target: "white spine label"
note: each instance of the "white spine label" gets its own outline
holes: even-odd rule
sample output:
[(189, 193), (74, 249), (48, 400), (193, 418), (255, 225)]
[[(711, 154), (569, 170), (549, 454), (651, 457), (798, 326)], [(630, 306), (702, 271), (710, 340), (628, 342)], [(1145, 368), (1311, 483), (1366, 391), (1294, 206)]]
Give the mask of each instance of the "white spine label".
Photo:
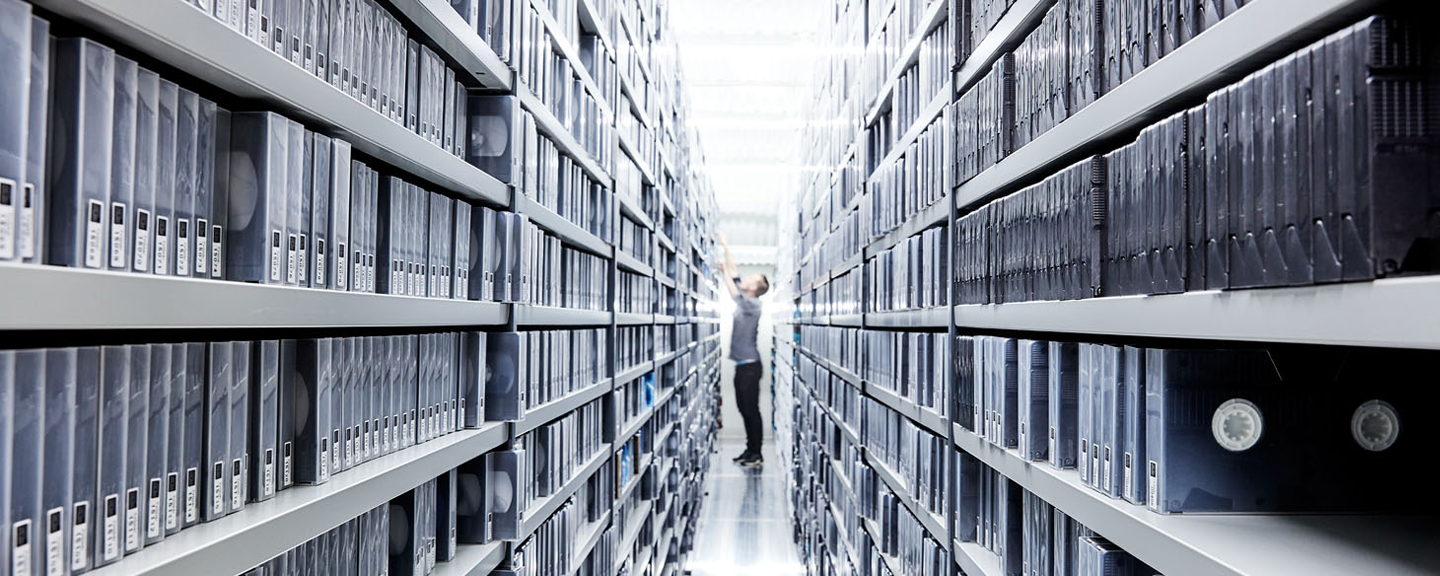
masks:
[(127, 205), (120, 203), (112, 203), (112, 208), (110, 232), (110, 268), (124, 268), (126, 264), (126, 217)]
[(232, 467), (231, 484), (231, 510), (240, 510), (243, 506), (244, 500), (243, 477), (240, 460), (236, 460)]
[(8, 260), (15, 257), (15, 243), (16, 185), (14, 181), (6, 179), (0, 179), (0, 260)]
[(88, 544), (88, 524), (86, 512), (88, 508), (88, 503), (77, 503), (75, 509), (77, 513), (74, 517), (71, 533), (72, 546), (71, 565), (72, 571), (78, 571), (87, 568), (89, 555)]
[(196, 245), (194, 271), (197, 276), (204, 277), (209, 276), (209, 250), (208, 241), (209, 225), (207, 219), (197, 219), (195, 226), (195, 237)]
[(147, 210), (136, 210), (136, 229), (134, 259), (134, 269), (141, 272), (149, 272), (150, 255), (151, 215)]
[(21, 258), (32, 258), (36, 256), (35, 219), (34, 194), (34, 184), (27, 183), (23, 186), (22, 197), (19, 207), (19, 254)]
[(154, 253), (154, 269), (157, 274), (168, 274), (169, 270), (168, 252), (169, 250), (169, 218), (162, 216), (156, 218), (155, 252)]
[(32, 568), (31, 549), (30, 541), (31, 537), (31, 523), (28, 519), (15, 523), (12, 535), (12, 557), (11, 572), (12, 576), (30, 576)]
[(138, 490), (132, 489), (127, 497), (127, 504), (125, 514), (125, 550), (131, 550), (139, 549), (140, 544), (140, 507)]
[(189, 241), (190, 233), (189, 235), (190, 222), (185, 219), (177, 219), (175, 223), (177, 227), (176, 258), (176, 274), (180, 276), (190, 276), (190, 271), (189, 251), (190, 249)]
[(118, 496), (107, 496), (104, 514), (102, 537), (103, 542), (102, 553), (104, 559), (108, 560), (116, 558), (120, 555), (119, 514), (116, 508), (118, 501)]
[(308, 275), (307, 271), (309, 260), (308, 244), (309, 240), (307, 235), (303, 234), (299, 238), (297, 265), (297, 282), (303, 285), (308, 284)]
[(293, 484), (292, 467), (292, 451), (291, 444), (287, 443), (283, 451), (282, 464), (282, 486), (289, 486)]
[(217, 475), (213, 480), (212, 485), (212, 513), (217, 516), (224, 515), (225, 503), (224, 499), (225, 493), (225, 486), (224, 479), (221, 475)]
[(148, 503), (146, 521), (146, 534), (147, 538), (154, 538), (161, 535), (162, 511), (163, 501), (159, 489), (159, 480), (152, 480), (154, 485)]
[(169, 530), (177, 528), (179, 519), (177, 475), (172, 473), (168, 479), (169, 483), (165, 498), (165, 529)]
[(286, 264), (286, 283), (291, 284), (297, 283), (297, 237), (293, 234), (288, 236)]
[(324, 239), (317, 239), (316, 244), (315, 264), (314, 267), (315, 284), (320, 287), (324, 286), (326, 282), (325, 265), (325, 243)]
[(216, 225), (212, 227), (211, 252), (211, 264), (210, 273), (212, 278), (220, 278), (223, 274), (223, 230), (221, 226)]
[(1150, 471), (1147, 475), (1147, 504), (1151, 509), (1160, 510), (1160, 503), (1158, 497), (1158, 477), (1157, 473), (1158, 467), (1155, 461), (1150, 461), (1148, 466)]
[(347, 247), (342, 243), (337, 246), (336, 255), (336, 272), (334, 275), (337, 290), (345, 290), (347, 286), (348, 271), (347, 264)]
[(46, 576), (63, 576), (65, 570), (63, 562), (64, 536), (62, 528), (63, 522), (61, 518), (64, 509), (54, 509), (49, 514), (51, 527), (46, 536)]
[(100, 268), (103, 263), (102, 257), (104, 237), (103, 232), (103, 222), (104, 212), (103, 203), (97, 200), (90, 200), (86, 226), (85, 267)]
[(272, 230), (271, 245), (270, 270), (270, 280), (275, 283), (282, 282), (281, 261), (282, 261), (281, 254), (283, 250), (282, 243), (282, 233), (278, 230)]
[(265, 466), (262, 479), (263, 480), (262, 495), (269, 496), (274, 493), (274, 477), (275, 473), (274, 460), (274, 451), (268, 448), (265, 453)]

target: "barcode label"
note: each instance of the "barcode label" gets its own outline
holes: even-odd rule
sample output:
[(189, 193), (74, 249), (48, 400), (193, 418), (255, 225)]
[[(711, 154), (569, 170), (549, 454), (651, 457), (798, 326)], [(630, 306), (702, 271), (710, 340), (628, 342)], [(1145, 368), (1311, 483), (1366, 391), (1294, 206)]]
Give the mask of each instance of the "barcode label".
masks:
[(36, 257), (35, 219), (34, 196), (34, 184), (28, 183), (23, 186), (21, 199), (19, 207), (19, 235), (18, 250), (21, 258), (32, 258)]
[(127, 206), (122, 203), (112, 203), (111, 212), (110, 241), (110, 260), (109, 264), (111, 268), (124, 268), (126, 264), (126, 237)]
[(125, 516), (125, 550), (130, 551), (139, 549), (141, 540), (140, 535), (140, 495), (138, 489), (131, 489), (127, 493)]
[(268, 497), (274, 493), (274, 475), (275, 471), (274, 462), (274, 453), (273, 449), (266, 449), (264, 455), (264, 468), (262, 476), (262, 495)]
[(71, 571), (79, 571), (88, 568), (89, 546), (88, 502), (81, 502), (74, 505), (75, 513), (73, 517), (73, 524), (71, 532)]
[(277, 283), (282, 281), (281, 263), (282, 243), (282, 232), (278, 230), (272, 230), (271, 245), (270, 272), (270, 281)]
[(14, 240), (15, 236), (16, 194), (16, 183), (12, 180), (0, 178), (0, 260), (7, 260), (15, 258), (15, 245)]
[(48, 528), (46, 536), (46, 576), (63, 576), (65, 569), (63, 557), (64, 551), (63, 508), (57, 508), (47, 512), (47, 520)]
[(136, 224), (135, 247), (133, 259), (135, 270), (141, 272), (149, 272), (150, 252), (150, 229), (151, 215), (149, 211), (137, 209), (136, 214)]
[(296, 235), (290, 234), (288, 238), (286, 264), (286, 284), (297, 284), (297, 239)]
[(154, 262), (154, 269), (157, 274), (169, 274), (169, 218), (160, 215), (156, 220)]
[(337, 244), (336, 257), (336, 266), (334, 275), (336, 288), (343, 291), (347, 288), (348, 271), (347, 264), (347, 249), (344, 243)]
[(325, 265), (325, 239), (317, 239), (316, 244), (315, 277), (315, 285), (323, 288), (326, 282)]
[(212, 225), (211, 252), (211, 265), (210, 274), (212, 278), (221, 278), (223, 275), (223, 227), (219, 225)]
[(243, 508), (244, 500), (244, 484), (243, 465), (241, 460), (237, 459), (233, 461), (231, 471), (231, 510), (239, 510)]
[(119, 557), (120, 553), (119, 515), (117, 495), (110, 495), (106, 497), (104, 508), (104, 516), (102, 532), (102, 559), (111, 560)]
[(31, 521), (27, 519), (14, 524), (12, 535), (12, 553), (11, 576), (31, 576), (32, 565), (31, 550)]
[(176, 274), (180, 276), (190, 276), (189, 247), (189, 236), (190, 223), (188, 219), (177, 219), (175, 223), (177, 227), (176, 258), (175, 257)]
[(308, 285), (308, 277), (307, 270), (309, 261), (308, 256), (308, 244), (309, 240), (307, 235), (301, 234), (299, 238), (297, 265), (297, 282), (302, 285)]
[(167, 486), (165, 507), (166, 511), (165, 527), (167, 531), (172, 530), (178, 527), (178, 474), (174, 473), (170, 473), (167, 478)]

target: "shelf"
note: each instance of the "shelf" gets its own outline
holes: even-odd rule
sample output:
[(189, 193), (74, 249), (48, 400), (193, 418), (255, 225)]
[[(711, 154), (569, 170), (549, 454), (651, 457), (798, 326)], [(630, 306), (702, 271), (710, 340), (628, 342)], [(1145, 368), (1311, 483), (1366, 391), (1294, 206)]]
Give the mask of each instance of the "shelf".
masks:
[(514, 423), (514, 435), (518, 436), (541, 426), (563, 416), (588, 403), (603, 396), (611, 391), (612, 387), (609, 378), (595, 383), (588, 387), (527, 411), (521, 420)]
[(832, 268), (827, 274), (828, 278), (833, 279), (839, 278), (854, 269), (862, 265), (864, 261), (864, 256), (863, 252), (857, 252)]
[[(938, 25), (943, 22), (948, 10), (948, 0), (932, 0), (926, 7), (918, 26), (902, 48), (899, 57), (886, 74), (886, 80), (877, 95), (876, 101), (870, 108), (863, 120), (863, 126), (870, 127), (893, 99), (893, 94), (902, 74), (909, 66), (917, 61), (925, 36)], [(943, 94), (948, 103), (948, 89)]]
[(517, 192), (515, 203), (517, 212), (528, 217), (530, 221), (550, 232), (566, 244), (580, 248), (603, 258), (609, 258), (611, 254), (611, 245), (601, 238), (558, 214), (554, 211), (535, 200)]
[(682, 323), (676, 316), (670, 315), (656, 314), (654, 317), (655, 324), (668, 325)]
[(653, 503), (648, 500), (643, 500), (629, 514), (623, 515), (627, 518), (633, 518), (633, 526), (622, 533), (620, 542), (614, 550), (626, 552), (619, 559), (616, 569), (628, 558), (628, 554), (645, 523), (645, 518), (650, 514)]
[(520, 537), (517, 541), (523, 541), (527, 538), (545, 521), (552, 515), (576, 492), (585, 485), (586, 481), (609, 461), (609, 451), (602, 448), (582, 466), (576, 469), (576, 473), (554, 494), (536, 499), (522, 515), (522, 523)]
[(624, 194), (615, 194), (616, 201), (619, 206), (622, 215), (629, 218), (647, 230), (654, 230), (654, 225), (650, 218), (638, 204), (636, 199)]
[(635, 313), (615, 312), (615, 321), (617, 325), (625, 326), (648, 325), (653, 323), (653, 315), (648, 313), (643, 314), (639, 313)]
[(1239, 79), (1246, 72), (1325, 30), (1322, 24), (1376, 4), (1369, 0), (1279, 0), (1253, 3), (1225, 18), (1059, 124), (956, 189), (957, 205), (962, 211), (1046, 176), (1088, 154), (1109, 150), (1095, 145), (1133, 134), (1141, 128), (1197, 101), (1210, 91)]
[(801, 351), (813, 361), (825, 368), (831, 373), (837, 376), (857, 389), (862, 389), (863, 387), (861, 378), (853, 372), (846, 368), (834, 363), (828, 359), (817, 354), (802, 346), (796, 346), (797, 349)]
[(641, 482), (644, 475), (653, 461), (654, 453), (653, 451), (649, 454), (644, 455), (637, 468), (637, 471), (631, 479), (628, 485), (622, 487), (616, 502), (625, 502), (634, 492), (638, 487)]
[(1004, 571), (998, 556), (984, 547), (974, 542), (962, 542), (958, 540), (952, 540), (952, 558), (963, 573), (972, 576), (1004, 576)]
[(486, 576), (496, 569), (505, 558), (505, 547), (503, 541), (477, 545), (461, 544), (457, 546), (455, 556), (450, 562), (436, 562), (433, 576)]
[(616, 446), (621, 445), (630, 438), (637, 434), (654, 413), (658, 404), (653, 404), (646, 407), (629, 421), (623, 424), (620, 432), (616, 438)]
[(654, 370), (652, 361), (645, 361), (626, 369), (616, 374), (614, 380), (615, 386), (626, 384), (640, 377), (649, 372)]
[(611, 518), (611, 511), (606, 511), (602, 518), (581, 528), (580, 533), (585, 535), (580, 539), (581, 545), (572, 556), (570, 564), (571, 568), (567, 576), (577, 573), (585, 560), (594, 549), (610, 524)]
[[(910, 146), (919, 139), (922, 134), (931, 128), (935, 120), (943, 115), (951, 100), (951, 93), (948, 81), (943, 88), (920, 111), (916, 118), (906, 131), (892, 146), (890, 150), (871, 173), (867, 183), (874, 185), (877, 181), (876, 175), (897, 162), (908, 152)], [(947, 176), (949, 171), (945, 170), (941, 177)], [(944, 0), (937, 2), (944, 5)]]
[(603, 187), (613, 189), (611, 177), (596, 161), (567, 128), (553, 114), (547, 105), (542, 102), (525, 85), (517, 83), (514, 90), (522, 105), (534, 117), (537, 128), (553, 141), (559, 150), (569, 156), (594, 180)]
[(829, 324), (833, 326), (858, 327), (863, 327), (865, 315), (859, 314), (841, 314), (839, 315), (833, 315), (829, 317)]
[(864, 320), (867, 327), (878, 328), (946, 328), (949, 324), (950, 307), (927, 308), (929, 309), (866, 313)]
[(872, 242), (865, 248), (864, 257), (869, 259), (911, 237), (929, 228), (946, 224), (949, 217), (949, 197), (937, 199), (933, 204), (907, 219), (903, 224)]
[[(884, 542), (883, 532), (871, 519), (860, 517), (861, 522), (864, 528), (869, 534), (870, 538), (876, 543)], [(905, 574), (900, 560), (876, 550), (876, 555), (881, 558), (892, 574)]]
[(162, 62), (211, 85), (228, 96), (260, 102), (323, 133), (349, 141), (354, 149), (398, 168), (434, 185), (489, 204), (504, 205), (508, 202), (508, 187), (476, 168), (298, 66), (187, 3), (170, 0), (38, 0), (35, 5), (94, 28)]
[(611, 110), (610, 105), (604, 100), (604, 94), (583, 65), (578, 47), (572, 43), (572, 39), (564, 37), (558, 24), (548, 6), (540, 0), (529, 0), (529, 3), (539, 15), (549, 35), (556, 50), (560, 52), (561, 56), (570, 63), (570, 67), (574, 74), (578, 76), (586, 91), (590, 93), (602, 110)]
[[(639, 123), (647, 128), (654, 126), (649, 117), (647, 112), (635, 102), (639, 97), (629, 78), (624, 73), (619, 73), (618, 75), (620, 88), (628, 105), (627, 107), (637, 119)], [(617, 110), (617, 114), (623, 113)]]
[(176, 329), (449, 327), (505, 325), (509, 306), (501, 303), (411, 297), (128, 273), (38, 265), (0, 264), (6, 297), (0, 299), (0, 330)]
[(656, 281), (662, 285), (674, 289), (676, 288), (675, 280), (668, 276), (663, 274), (664, 273), (656, 272), (655, 277)]
[(1440, 290), (1440, 275), (1291, 288), (1194, 292), (1170, 295), (1113, 297), (1082, 300), (958, 306), (953, 310), (956, 324), (967, 329), (1021, 331), (1214, 340), (1440, 349), (1440, 307), (1433, 305)]
[(609, 36), (610, 31), (606, 27), (595, 6), (596, 0), (578, 0), (578, 16), (582, 32), (598, 36), (609, 54), (615, 54), (614, 41)]
[(1036, 28), (1056, 0), (1016, 0), (996, 24), (989, 33), (985, 35), (955, 73), (953, 88), (961, 95), (981, 78), (1002, 55), (1011, 51), (1020, 44), (1029, 33)]
[(448, 57), (460, 68), (456, 72), (470, 74), (479, 84), (482, 89), (509, 92), (513, 86), (514, 74), (472, 27), (444, 0), (390, 0), (386, 6), (403, 15), (438, 48), (440, 53)]
[(1433, 574), (1434, 566), (1440, 566), (1440, 550), (1431, 545), (1440, 535), (1433, 523), (1422, 517), (1385, 516), (1211, 515), (1162, 515), (1110, 497), (1081, 484), (1075, 470), (1057, 470), (1044, 463), (1027, 463), (1016, 453), (992, 445), (956, 425), (953, 436), (955, 444), (1077, 521), (1101, 534), (1158, 571), (1169, 574), (1253, 575), (1258, 574), (1301, 574), (1324, 575), (1370, 574), (1403, 575)]
[(657, 368), (669, 363), (689, 351), (689, 348), (682, 348), (663, 355), (655, 360), (655, 365)]
[(882, 462), (872, 458), (866, 449), (864, 458), (866, 463), (890, 488), (900, 501), (940, 545), (948, 550), (950, 543), (949, 533), (944, 518), (937, 518), (919, 504), (914, 494), (909, 488), (909, 483), (900, 479), (897, 474)]
[(588, 310), (525, 304), (513, 304), (513, 312), (517, 326), (527, 327), (544, 326), (593, 326), (598, 327), (610, 325), (612, 320), (611, 312), (607, 311)]
[(507, 440), (505, 424), (493, 424), (481, 429), (461, 431), (379, 458), (332, 476), (329, 482), (316, 486), (300, 486), (280, 492), (271, 500), (247, 504), (242, 512), (184, 530), (125, 558), (123, 562), (90, 571), (97, 576), (145, 574), (149, 575), (240, 574), (254, 567), (258, 561), (278, 555), (374, 508), (468, 461), (502, 445)]
[(653, 276), (654, 272), (653, 268), (627, 252), (623, 251), (617, 249), (615, 253), (617, 264), (629, 271), (645, 276)]
[(643, 158), (637, 144), (630, 141), (629, 135), (622, 131), (616, 130), (617, 141), (622, 152), (632, 160), (642, 178), (643, 183), (649, 186), (658, 186), (657, 180), (653, 174), (647, 160)]
[(866, 394), (872, 398), (881, 402), (908, 419), (935, 434), (941, 437), (947, 437), (949, 430), (949, 420), (945, 417), (928, 408), (922, 407), (907, 398), (902, 397), (892, 391), (866, 381), (863, 388)]

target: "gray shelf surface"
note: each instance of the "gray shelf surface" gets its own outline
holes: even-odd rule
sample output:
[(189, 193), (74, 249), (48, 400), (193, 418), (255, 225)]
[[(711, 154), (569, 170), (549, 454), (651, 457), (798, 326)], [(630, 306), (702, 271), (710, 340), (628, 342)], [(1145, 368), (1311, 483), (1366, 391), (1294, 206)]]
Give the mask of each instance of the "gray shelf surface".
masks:
[(532, 222), (555, 235), (563, 242), (583, 249), (603, 258), (611, 258), (611, 245), (599, 237), (572, 222), (535, 200), (517, 192), (515, 201), (516, 211), (527, 216)]
[(35, 4), (62, 16), (86, 24), (235, 97), (265, 102), (276, 110), (322, 132), (348, 140), (356, 150), (397, 167), (425, 181), (468, 198), (501, 205), (508, 202), (508, 188), (490, 176), (346, 94), (274, 52), (254, 42), (187, 3), (170, 0), (38, 0)]
[(90, 571), (97, 576), (139, 575), (156, 576), (190, 576), (196, 574), (240, 574), (263, 562), (321, 534), (405, 492), (503, 444), (506, 440), (507, 427), (502, 424), (492, 424), (477, 430), (464, 430), (373, 460), (332, 476), (329, 482), (315, 486), (299, 486), (280, 492), (271, 500), (247, 504), (241, 513), (189, 528), (125, 557), (125, 561)]
[(615, 321), (617, 325), (626, 326), (645, 325), (652, 324), (654, 318), (652, 314), (629, 313), (621, 312), (615, 312)]
[[(884, 532), (871, 520), (862, 517), (860, 520), (865, 530), (874, 542), (885, 542), (883, 536)], [(892, 574), (906, 574), (899, 559), (883, 553), (876, 553), (889, 569)]]
[[(647, 500), (643, 500), (630, 512), (624, 516), (634, 525), (622, 533), (619, 545), (614, 549), (620, 551), (629, 551), (638, 537), (640, 531), (644, 524), (645, 517), (649, 515), (654, 502)], [(618, 555), (616, 569), (627, 559), (628, 554)]]
[(581, 528), (580, 533), (585, 535), (578, 540), (582, 543), (574, 552), (571, 558), (571, 569), (566, 576), (572, 575), (579, 571), (584, 560), (594, 549), (611, 520), (611, 512), (606, 511), (602, 518)]
[[(893, 94), (903, 72), (918, 59), (926, 35), (944, 20), (945, 15), (948, 14), (948, 0), (931, 0), (925, 7), (917, 27), (901, 49), (895, 62), (887, 71), (885, 82), (878, 93), (876, 102), (871, 106), (864, 117), (863, 126), (870, 126), (893, 99)], [(887, 13), (881, 12), (882, 17)]]
[(624, 385), (654, 370), (654, 362), (647, 360), (625, 369), (617, 373), (614, 378), (614, 382), (616, 386)]
[(1082, 300), (958, 306), (953, 309), (956, 325), (963, 328), (1192, 339), (1440, 349), (1440, 283), (1440, 275), (1294, 288), (1193, 292), (1172, 295), (1112, 297)]
[(611, 108), (604, 99), (604, 95), (583, 64), (578, 47), (571, 42), (576, 39), (566, 38), (561, 28), (551, 12), (548, 5), (534, 0), (526, 0), (539, 15), (556, 51), (571, 64), (570, 68), (575, 76), (579, 78), (586, 91), (592, 96), (599, 105), (601, 109), (608, 112)]
[(652, 267), (640, 261), (639, 259), (625, 251), (617, 249), (615, 253), (617, 264), (625, 270), (646, 276), (654, 276), (654, 271)]
[[(894, 164), (908, 152), (910, 145), (919, 139), (922, 133), (929, 129), (934, 121), (942, 116), (950, 103), (951, 90), (947, 81), (944, 86), (920, 111), (910, 127), (899, 138), (872, 172), (868, 181), (871, 185), (875, 183), (877, 174)], [(944, 5), (947, 0), (936, 0), (936, 4)]]
[(483, 89), (507, 92), (513, 87), (514, 74), (470, 25), (444, 0), (389, 0), (386, 4), (401, 14), (430, 39), (434, 47), (454, 61), (459, 67), (458, 73), (469, 73)]
[(523, 107), (534, 116), (537, 128), (551, 139), (559, 149), (571, 157), (597, 183), (606, 188), (612, 187), (611, 177), (598, 163), (543, 102), (524, 85), (517, 83), (514, 90)]
[(616, 200), (622, 215), (634, 221), (647, 230), (654, 230), (654, 225), (652, 221), (642, 208), (637, 204), (637, 200), (626, 195), (620, 194), (615, 194)]
[(920, 505), (907, 481), (902, 479), (884, 463), (872, 458), (868, 450), (864, 454), (865, 463), (886, 483), (901, 502), (941, 547), (948, 550), (950, 546), (949, 532), (944, 519), (936, 517)]
[(455, 556), (450, 562), (437, 562), (432, 576), (486, 576), (496, 569), (505, 558), (505, 547), (503, 542), (491, 542), (491, 543), (475, 545), (461, 544), (457, 547)]
[(575, 473), (561, 488), (551, 495), (539, 498), (532, 502), (530, 508), (523, 511), (521, 533), (516, 542), (523, 541), (562, 506), (569, 497), (579, 490), (591, 476), (601, 469), (609, 460), (610, 451), (602, 449), (588, 459), (584, 465), (576, 469)]
[(952, 558), (958, 567), (966, 574), (972, 576), (1004, 576), (1004, 571), (996, 554), (974, 542), (962, 542), (958, 540), (952, 540)]
[(568, 395), (527, 411), (521, 420), (514, 423), (514, 434), (518, 436), (565, 415), (586, 404), (603, 396), (612, 390), (611, 380), (606, 378), (586, 388), (573, 392)]
[(865, 316), (862, 314), (840, 314), (830, 316), (829, 320), (829, 324), (833, 326), (860, 327), (864, 326), (864, 320)]
[(1056, 470), (1047, 463), (1027, 463), (1017, 453), (994, 446), (956, 425), (953, 436), (955, 444), (1079, 522), (1101, 534), (1158, 571), (1167, 574), (1242, 576), (1280, 574), (1334, 575), (1379, 574), (1398, 576), (1433, 574), (1440, 563), (1440, 549), (1432, 544), (1440, 539), (1440, 529), (1424, 517), (1384, 516), (1209, 515), (1162, 515), (1124, 501), (1113, 499), (1080, 483), (1075, 470)]
[(611, 311), (586, 310), (523, 304), (514, 304), (511, 308), (518, 326), (590, 326), (595, 327), (608, 326), (612, 320)]
[(1111, 140), (1181, 110), (1176, 105), (1236, 80), (1248, 70), (1246, 66), (1280, 56), (1288, 48), (1299, 47), (1300, 41), (1322, 29), (1320, 25), (1377, 3), (1372, 0), (1270, 0), (1250, 4), (1222, 20), (1054, 127), (956, 189), (956, 206), (965, 209), (1052, 172), (1091, 153), (1107, 152), (1110, 148), (1096, 149), (1094, 143)]
[(896, 412), (920, 426), (941, 437), (946, 437), (949, 432), (949, 420), (930, 409), (921, 407), (909, 399), (900, 396), (895, 392), (866, 381), (863, 387), (865, 394), (889, 407)]
[(864, 256), (867, 260), (911, 237), (929, 228), (946, 224), (949, 215), (948, 196), (939, 199), (933, 204), (907, 219), (898, 227), (867, 245), (864, 251)]
[(954, 76), (953, 88), (961, 94), (965, 91), (983, 76), (1000, 56), (1016, 47), (1037, 25), (1056, 0), (1017, 0), (1005, 13), (988, 34), (984, 36), (971, 53), (961, 64)]
[[(640, 152), (637, 144), (631, 142), (629, 135), (622, 131), (616, 130), (616, 139), (620, 149), (633, 163), (640, 175), (644, 184), (650, 186), (657, 186), (657, 179), (653, 174), (649, 165)], [(652, 226), (646, 226), (647, 229)]]
[(866, 327), (901, 328), (946, 328), (949, 324), (950, 307), (937, 307), (925, 309), (884, 312), (872, 312), (865, 314), (864, 320)]
[(508, 318), (509, 304), (349, 292), (47, 266), (0, 264), (0, 277), (4, 278), (6, 297), (0, 299), (0, 330), (303, 328), (446, 327), (505, 325)]

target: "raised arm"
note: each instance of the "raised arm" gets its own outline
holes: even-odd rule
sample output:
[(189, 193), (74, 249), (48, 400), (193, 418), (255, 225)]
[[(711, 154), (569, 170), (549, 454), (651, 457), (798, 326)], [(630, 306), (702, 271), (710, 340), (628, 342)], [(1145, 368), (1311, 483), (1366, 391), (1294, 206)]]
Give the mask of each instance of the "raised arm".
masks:
[(723, 232), (717, 232), (717, 238), (723, 249), (724, 253), (724, 261), (722, 267), (722, 271), (726, 277), (721, 283), (725, 286), (732, 298), (738, 298), (739, 294), (739, 289), (735, 279), (738, 275), (738, 268), (733, 259), (728, 243), (727, 238)]

